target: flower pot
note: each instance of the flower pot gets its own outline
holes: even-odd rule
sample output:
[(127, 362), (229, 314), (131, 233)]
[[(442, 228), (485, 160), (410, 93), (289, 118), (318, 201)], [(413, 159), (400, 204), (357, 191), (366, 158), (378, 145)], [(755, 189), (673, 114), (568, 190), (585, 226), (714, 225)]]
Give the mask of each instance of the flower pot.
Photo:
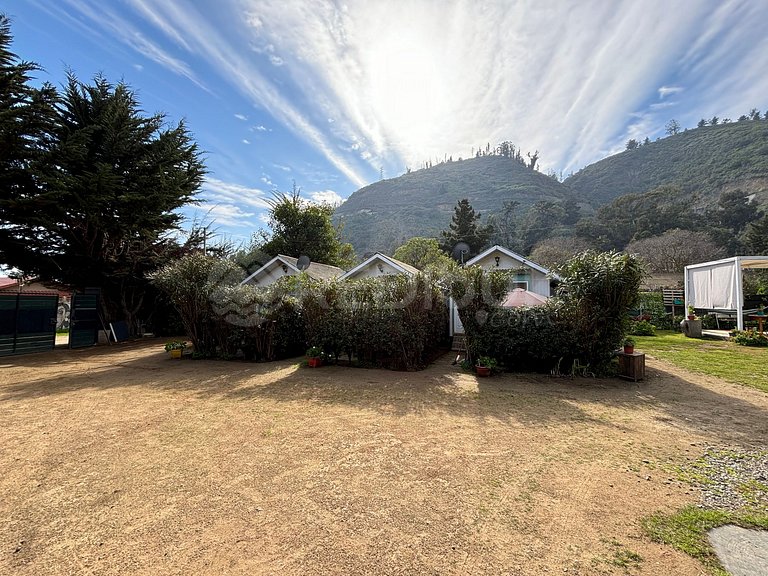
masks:
[(477, 375), (483, 377), (487, 377), (491, 375), (491, 368), (483, 366), (475, 366), (476, 372)]
[(696, 318), (696, 316), (694, 315), (688, 315), (687, 318), (689, 320), (695, 320)]
[(320, 367), (322, 364), (322, 358), (318, 357), (309, 357), (308, 360), (308, 366), (314, 368)]
[(183, 350), (181, 349), (174, 349), (169, 351), (171, 359), (181, 359)]
[(633, 354), (634, 352), (634, 346), (631, 346), (625, 345), (623, 348), (624, 353), (627, 354)]

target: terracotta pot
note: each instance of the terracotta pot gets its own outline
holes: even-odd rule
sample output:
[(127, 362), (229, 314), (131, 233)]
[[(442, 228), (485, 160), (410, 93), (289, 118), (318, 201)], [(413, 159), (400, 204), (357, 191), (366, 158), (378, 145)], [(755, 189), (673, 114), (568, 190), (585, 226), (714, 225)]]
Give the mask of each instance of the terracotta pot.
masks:
[(309, 357), (308, 360), (308, 366), (314, 368), (320, 367), (322, 364), (322, 358), (318, 357)]
[(627, 354), (633, 354), (634, 352), (634, 346), (631, 346), (625, 345), (623, 349), (624, 353)]
[(694, 315), (688, 315), (687, 318), (689, 320), (695, 320), (696, 316)]
[(476, 372), (477, 375), (483, 377), (487, 377), (491, 375), (491, 368), (483, 366), (475, 366)]

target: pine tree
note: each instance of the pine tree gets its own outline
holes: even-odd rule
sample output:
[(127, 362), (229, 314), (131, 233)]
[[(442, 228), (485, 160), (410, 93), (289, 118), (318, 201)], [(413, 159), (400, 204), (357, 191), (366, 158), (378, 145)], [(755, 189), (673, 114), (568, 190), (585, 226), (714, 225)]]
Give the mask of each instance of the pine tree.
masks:
[(474, 256), (487, 246), (492, 232), (492, 226), (480, 224), (481, 213), (476, 213), (467, 199), (463, 199), (458, 202), (448, 229), (441, 232), (440, 247), (444, 252), (452, 255), (456, 244), (463, 242), (470, 246), (469, 254), (464, 255), (464, 259)]

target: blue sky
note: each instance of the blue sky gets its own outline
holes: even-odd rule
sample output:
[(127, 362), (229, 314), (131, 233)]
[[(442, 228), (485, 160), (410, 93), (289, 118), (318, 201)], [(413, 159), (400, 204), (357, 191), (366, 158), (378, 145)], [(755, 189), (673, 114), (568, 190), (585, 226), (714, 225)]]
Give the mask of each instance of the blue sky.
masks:
[(526, 151), (539, 150), (541, 170), (568, 173), (623, 148), (627, 139), (663, 136), (665, 123), (674, 117), (683, 127), (693, 127), (703, 117), (735, 118), (753, 108), (768, 109), (768, 2), (761, 0), (577, 0), (544, 1), (284, 0), (18, 0), (1, 8), (12, 18), (15, 53), (46, 68), (37, 77), (61, 86), (67, 66), (86, 82), (98, 71), (114, 82), (122, 79), (135, 90), (146, 112), (165, 112), (172, 123), (184, 118), (205, 153), (210, 173), (200, 197), (208, 202), (184, 213), (212, 224), (220, 236), (240, 241), (265, 224), (265, 198), (274, 187), (287, 192), (295, 181), (308, 199), (338, 202), (369, 182), (398, 175), (431, 159), (469, 157), (477, 147), (509, 140)]

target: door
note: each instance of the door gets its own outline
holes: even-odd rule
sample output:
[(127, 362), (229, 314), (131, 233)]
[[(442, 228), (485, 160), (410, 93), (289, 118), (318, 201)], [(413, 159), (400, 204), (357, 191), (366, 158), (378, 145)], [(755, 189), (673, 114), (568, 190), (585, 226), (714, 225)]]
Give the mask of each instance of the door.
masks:
[(69, 348), (80, 348), (92, 346), (97, 342), (98, 332), (100, 323), (98, 309), (100, 298), (100, 291), (95, 290), (87, 290), (86, 293), (77, 293), (73, 294), (70, 314), (70, 325)]

